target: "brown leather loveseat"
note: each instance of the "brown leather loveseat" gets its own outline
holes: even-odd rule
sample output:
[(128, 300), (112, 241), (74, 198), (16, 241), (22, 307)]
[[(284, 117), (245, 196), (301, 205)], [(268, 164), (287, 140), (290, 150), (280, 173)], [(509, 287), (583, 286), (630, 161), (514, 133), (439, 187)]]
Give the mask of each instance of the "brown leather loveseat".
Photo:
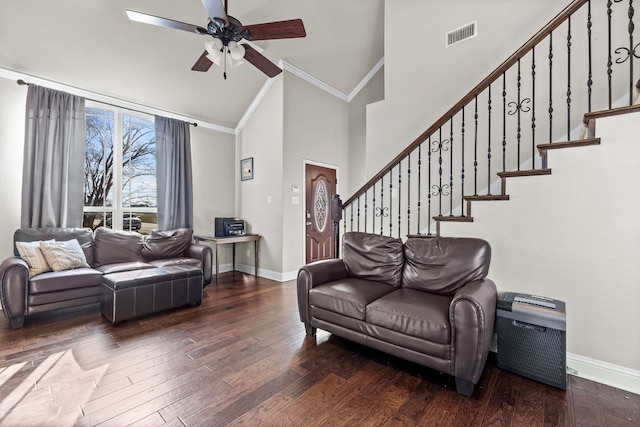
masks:
[(343, 237), (342, 259), (325, 260), (309, 264), (300, 269), (297, 280), (298, 302), (301, 321), (305, 323), (307, 335), (313, 336), (319, 328), (353, 341), (454, 376), (458, 393), (469, 397), (482, 374), (493, 335), (497, 294), (495, 283), (487, 278), (492, 250), (486, 241), (473, 238), (410, 238), (403, 244), (401, 239), (359, 232), (347, 232)]
[[(14, 245), (15, 257), (5, 259), (0, 265), (0, 300), (5, 317), (10, 320), (11, 328), (23, 327), (25, 316), (70, 307), (99, 302), (103, 302), (103, 314), (105, 314), (104, 296), (120, 290), (117, 286), (130, 288), (121, 291), (132, 293), (138, 284), (156, 285), (154, 276), (167, 278), (164, 294), (150, 287), (139, 290), (137, 303), (144, 306), (135, 307), (126, 300), (118, 307), (109, 306), (121, 318), (159, 311), (163, 308), (171, 308), (183, 302), (198, 304), (202, 298), (202, 288), (211, 282), (212, 251), (209, 246), (192, 244), (192, 229), (180, 229), (155, 232), (145, 237), (138, 233), (117, 231), (100, 227), (93, 232), (87, 228), (19, 228), (14, 234)], [(63, 252), (51, 252), (55, 255), (62, 253), (61, 259), (68, 255), (69, 266), (56, 268), (43, 261), (42, 256), (32, 249), (42, 250), (42, 241), (48, 246), (63, 248)], [(184, 294), (182, 289), (176, 290), (174, 285), (178, 277), (190, 287), (199, 288), (199, 295), (194, 291), (176, 301), (176, 292)], [(22, 249), (29, 263), (19, 256), (18, 244)], [(118, 318), (114, 315), (108, 319), (115, 322)], [(112, 288), (105, 289), (107, 282)], [(169, 300), (166, 304), (159, 299)], [(45, 267), (38, 270), (42, 263)]]

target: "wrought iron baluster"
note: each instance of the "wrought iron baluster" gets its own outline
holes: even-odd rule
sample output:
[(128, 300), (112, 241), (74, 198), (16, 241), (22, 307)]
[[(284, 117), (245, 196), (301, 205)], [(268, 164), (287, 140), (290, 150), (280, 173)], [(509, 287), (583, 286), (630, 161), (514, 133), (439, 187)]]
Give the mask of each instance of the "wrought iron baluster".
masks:
[(357, 213), (356, 217), (357, 219), (356, 225), (357, 223), (357, 231), (361, 231), (360, 226), (360, 197), (358, 197), (357, 200)]
[(531, 156), (532, 160), (532, 169), (535, 169), (536, 141), (535, 133), (536, 127), (536, 120), (535, 113), (536, 115), (535, 100), (536, 90), (535, 79), (536, 75), (535, 52), (535, 45), (532, 49), (532, 63), (531, 67), (532, 85), (532, 109), (531, 124), (532, 138), (532, 142), (531, 146), (532, 150)]
[(633, 35), (634, 29), (634, 20), (633, 22), (634, 13), (633, 0), (629, 0), (629, 7), (628, 12), (629, 22), (628, 26), (629, 38), (629, 52), (630, 56), (629, 65), (629, 105), (633, 105), (633, 95), (634, 77), (633, 72), (634, 68), (633, 64), (634, 62), (634, 58), (639, 58), (636, 54), (636, 50), (638, 46), (634, 46), (634, 39)]
[(587, 7), (587, 25), (588, 47), (588, 78), (587, 82), (588, 102), (588, 112), (592, 112), (592, 88), (593, 84), (592, 57), (592, 19), (591, 4), (591, 0), (588, 0)]
[(398, 237), (400, 237), (401, 231), (401, 216), (402, 212), (401, 205), (401, 193), (402, 195), (401, 187), (402, 177), (401, 179), (402, 174), (401, 169), (402, 171), (402, 162), (401, 160), (398, 164), (398, 187), (397, 191), (398, 205)]
[(520, 170), (521, 157), (520, 153), (521, 143), (521, 117), (522, 105), (523, 101), (521, 99), (521, 60), (519, 59), (517, 63), (517, 111), (517, 148), (517, 170)]
[(393, 203), (392, 205), (393, 193), (393, 187), (392, 170), (390, 170), (389, 173), (389, 236), (392, 236), (393, 218), (392, 213), (392, 209)]
[(420, 222), (421, 212), (421, 198), (422, 200), (421, 193), (421, 170), (422, 160), (421, 151), (422, 143), (418, 147), (418, 164), (417, 197), (417, 235), (421, 234)]
[(380, 200), (381, 205), (380, 210), (378, 217), (379, 216), (381, 220), (380, 229), (380, 235), (384, 234), (383, 228), (384, 218), (385, 217), (389, 215), (386, 212), (387, 207), (384, 207), (384, 177), (381, 177), (381, 189), (380, 196), (381, 202)]
[(373, 204), (372, 209), (373, 216), (372, 217), (372, 232), (375, 232), (375, 219), (377, 215), (376, 206), (376, 184), (374, 183), (372, 187), (372, 200)]
[(462, 216), (465, 216), (464, 191), (465, 169), (465, 106), (463, 106), (462, 109), (461, 135), (461, 196)]
[(488, 133), (487, 156), (487, 175), (488, 179), (487, 183), (488, 195), (491, 195), (491, 156), (492, 158), (491, 149), (491, 116), (492, 108), (491, 103), (492, 105), (491, 94), (491, 84), (489, 84), (488, 89), (488, 103), (487, 107), (488, 111)]
[(553, 142), (553, 32), (551, 32), (549, 36), (549, 51), (548, 55), (549, 63), (549, 105), (548, 109), (549, 121), (549, 143)]
[(430, 187), (432, 190), (432, 196), (438, 196), (438, 207), (439, 211), (438, 216), (442, 216), (442, 196), (449, 196), (448, 188), (448, 184), (443, 184), (443, 152), (448, 150), (446, 145), (450, 142), (447, 140), (442, 140), (442, 127), (439, 130), (439, 141), (432, 142), (432, 146), (431, 151), (438, 153), (438, 166), (439, 164), (438, 175), (439, 183)]
[(502, 161), (502, 172), (506, 171), (506, 146), (507, 144), (506, 139), (507, 103), (506, 96), (507, 98), (506, 83), (506, 72), (503, 72), (502, 77), (502, 81), (503, 85), (502, 92), (503, 114), (502, 121)]
[(475, 120), (474, 131), (474, 195), (476, 196), (478, 195), (477, 191), (478, 173), (478, 116), (479, 118), (478, 111), (478, 99), (476, 95), (475, 99), (475, 103), (474, 122)]
[(428, 216), (427, 214), (428, 222), (428, 235), (431, 235), (431, 222), (432, 202), (431, 187), (432, 165), (432, 157), (431, 138), (431, 134), (428, 138), (428, 149), (429, 147), (428, 154), (428, 183), (427, 200), (427, 204)]
[(449, 185), (450, 211), (450, 216), (453, 216), (453, 158), (454, 139), (453, 128), (453, 116), (450, 119), (450, 151), (449, 155), (450, 159), (450, 168)]
[(410, 233), (411, 209), (410, 197), (411, 195), (410, 191), (411, 181), (411, 153), (408, 154), (407, 178), (407, 233)]
[(571, 29), (571, 16), (569, 16), (567, 20), (568, 27), (567, 34), (567, 96), (566, 100), (567, 104), (567, 141), (571, 140), (571, 94), (572, 96), (571, 87), (571, 48), (572, 44), (571, 42), (572, 38)]
[(353, 220), (354, 222), (353, 213), (353, 204), (351, 204), (350, 207), (350, 231), (353, 231)]
[(364, 231), (367, 232), (368, 232), (367, 224), (368, 214), (368, 189), (364, 194)]
[(608, 56), (607, 67), (608, 89), (608, 108), (611, 109), (612, 107), (612, 49), (612, 0), (608, 0), (607, 3), (608, 34)]

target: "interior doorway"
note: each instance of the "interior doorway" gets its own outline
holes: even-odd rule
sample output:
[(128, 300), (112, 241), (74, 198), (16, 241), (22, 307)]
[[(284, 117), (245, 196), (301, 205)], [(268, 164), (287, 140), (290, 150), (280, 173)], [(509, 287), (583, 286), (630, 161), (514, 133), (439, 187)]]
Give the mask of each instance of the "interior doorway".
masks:
[(335, 249), (333, 223), (331, 217), (331, 200), (336, 193), (337, 179), (337, 172), (335, 168), (321, 166), (307, 163), (305, 167), (305, 231), (306, 263), (324, 259), (333, 258)]

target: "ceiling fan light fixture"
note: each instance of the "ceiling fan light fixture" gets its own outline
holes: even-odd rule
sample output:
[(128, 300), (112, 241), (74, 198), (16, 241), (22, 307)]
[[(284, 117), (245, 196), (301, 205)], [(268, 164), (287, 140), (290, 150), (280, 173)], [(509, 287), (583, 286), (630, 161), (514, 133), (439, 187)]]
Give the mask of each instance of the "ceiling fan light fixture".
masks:
[(214, 39), (205, 43), (205, 49), (208, 53), (207, 57), (214, 62), (214, 57), (219, 59), (222, 55), (223, 44), (221, 39)]
[(234, 60), (239, 61), (243, 59), (245, 54), (245, 49), (242, 45), (235, 41), (231, 41), (228, 45), (228, 50), (230, 57)]

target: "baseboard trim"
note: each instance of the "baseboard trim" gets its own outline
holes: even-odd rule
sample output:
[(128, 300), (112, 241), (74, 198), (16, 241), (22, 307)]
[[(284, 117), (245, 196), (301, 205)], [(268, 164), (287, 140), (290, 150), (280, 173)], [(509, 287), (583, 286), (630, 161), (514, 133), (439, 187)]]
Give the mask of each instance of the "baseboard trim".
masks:
[[(298, 271), (286, 272), (283, 273), (261, 268), (258, 268), (258, 276), (266, 278), (272, 280), (280, 282), (285, 282), (295, 280), (297, 276)], [(236, 264), (236, 270), (248, 274), (254, 274), (254, 266), (241, 264)], [(226, 271), (231, 271), (231, 264), (228, 264), (229, 270), (224, 270), (221, 267), (221, 272)]]
[(638, 394), (640, 394), (640, 371), (598, 360), (570, 353), (567, 353), (567, 372), (571, 375), (586, 379)]

